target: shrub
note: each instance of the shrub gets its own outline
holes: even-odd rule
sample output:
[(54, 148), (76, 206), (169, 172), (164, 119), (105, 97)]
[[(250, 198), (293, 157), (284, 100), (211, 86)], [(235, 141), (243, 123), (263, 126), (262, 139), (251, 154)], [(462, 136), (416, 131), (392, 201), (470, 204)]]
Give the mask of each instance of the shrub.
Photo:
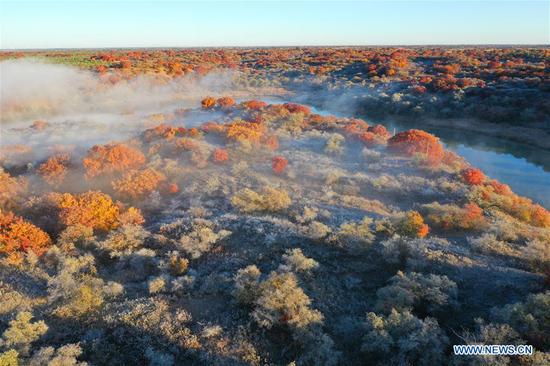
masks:
[(228, 153), (226, 149), (218, 148), (212, 153), (212, 160), (216, 163), (223, 163), (227, 162), (229, 157)]
[(166, 281), (164, 277), (163, 276), (159, 276), (151, 279), (147, 283), (149, 294), (155, 294), (166, 290)]
[(412, 239), (395, 236), (380, 243), (380, 245), (376, 248), (384, 262), (392, 265), (396, 265), (400, 268), (420, 268), (426, 266), (426, 258), (428, 254), (428, 245), (433, 246), (447, 247), (448, 243), (445, 239), (433, 238), (418, 238)]
[(393, 309), (400, 311), (407, 310), (413, 311), (423, 314), (431, 314), (439, 310), (447, 305), (457, 305), (457, 285), (446, 276), (441, 276), (433, 274), (426, 275), (414, 272), (404, 273), (399, 270), (396, 275), (389, 280), (390, 284), (378, 290), (376, 307), (377, 311), (388, 313)]
[[(130, 300), (117, 304), (110, 310), (110, 314), (105, 316), (108, 327), (119, 328), (124, 329), (126, 334), (136, 337), (144, 348), (151, 345), (151, 338), (161, 340), (184, 350), (189, 351), (200, 349), (201, 345), (197, 336), (193, 334), (187, 325), (191, 320), (191, 315), (184, 309), (180, 307), (175, 309), (167, 300), (160, 297), (141, 299)], [(142, 335), (150, 335), (150, 337), (144, 339)]]
[(320, 240), (326, 238), (332, 231), (330, 227), (318, 221), (313, 221), (308, 223), (305, 227), (302, 227), (302, 233), (306, 236), (314, 240)]
[(260, 294), (259, 281), (261, 274), (260, 270), (254, 265), (250, 265), (239, 270), (235, 276), (235, 288), (233, 292), (233, 295), (238, 303), (242, 305), (251, 305), (259, 298)]
[(550, 227), (550, 212), (543, 207), (537, 204), (537, 205), (532, 206), (531, 211), (531, 223), (535, 226), (546, 228)]
[(91, 148), (83, 160), (83, 163), (86, 170), (87, 177), (90, 178), (105, 174), (109, 174), (123, 172), (129, 169), (136, 169), (142, 166), (145, 162), (145, 157), (139, 150), (124, 144), (109, 144), (105, 145), (96, 145)]
[(287, 167), (288, 163), (287, 159), (281, 156), (275, 156), (272, 160), (272, 168), (273, 172), (277, 175), (281, 175)]
[(215, 107), (216, 103), (216, 99), (213, 97), (207, 97), (201, 100), (201, 105), (203, 109), (211, 109)]
[(444, 149), (438, 138), (424, 131), (412, 129), (398, 133), (388, 140), (388, 148), (392, 151), (407, 156), (414, 156), (418, 154), (425, 156), (429, 163), (436, 165), (440, 163), (444, 155)]
[(230, 97), (226, 96), (227, 97), (222, 97), (217, 99), (216, 104), (220, 107), (226, 109), (233, 107), (236, 103), (234, 99)]
[(0, 210), (7, 209), (13, 209), (16, 205), (18, 196), (25, 191), (26, 187), (26, 183), (24, 180), (10, 176), (10, 174), (4, 171), (2, 167), (0, 167)]
[(525, 260), (529, 263), (534, 270), (542, 273), (550, 270), (550, 244), (546, 241), (535, 239), (531, 239), (522, 250), (522, 255)]
[(550, 314), (550, 291), (537, 294), (530, 294), (525, 301), (506, 305), (501, 308), (494, 308), (491, 312), (491, 319), (495, 322), (503, 324), (508, 324), (521, 335), (520, 336), (531, 344), (537, 349), (547, 349), (550, 345), (550, 323), (548, 320), (548, 314)]
[(249, 100), (251, 101), (246, 101), (242, 103), (243, 107), (247, 109), (254, 110), (258, 110), (263, 108), (267, 106), (267, 103), (257, 100)]
[(0, 211), (0, 255), (6, 256), (11, 263), (19, 263), (22, 259), (24, 254), (30, 251), (39, 256), (43, 254), (52, 244), (50, 237), (46, 233), (36, 226), (20, 217), (16, 216), (10, 212), (6, 214)]
[(144, 244), (145, 239), (148, 237), (149, 233), (140, 226), (127, 224), (120, 227), (110, 233), (106, 239), (99, 244), (100, 248), (108, 252), (111, 257), (119, 257), (128, 254), (141, 248)]
[(161, 173), (151, 168), (143, 170), (132, 170), (126, 173), (120, 178), (112, 182), (113, 189), (120, 195), (127, 198), (134, 199), (141, 198), (154, 191), (159, 189), (159, 185), (166, 180), (166, 177)]
[(90, 254), (78, 257), (68, 257), (61, 254), (58, 257), (57, 274), (48, 280), (48, 301), (54, 307), (53, 314), (62, 317), (77, 318), (86, 316), (89, 313), (99, 310), (103, 305), (107, 299), (118, 296), (122, 293), (124, 287), (114, 282), (105, 283), (101, 278), (95, 277), (96, 269), (94, 263), (94, 257)]
[[(481, 319), (476, 319), (476, 329), (474, 333), (466, 332), (460, 338), (464, 340), (464, 344), (513, 344), (517, 345), (521, 344), (525, 344), (525, 340), (520, 339), (519, 335), (513, 328), (506, 324), (484, 324)], [(461, 356), (453, 358), (452, 366), (487, 366), (489, 357), (490, 357), (490, 365), (497, 366), (505, 366), (510, 364), (510, 356), (499, 355), (481, 357), (479, 356)], [(530, 361), (534, 361), (534, 355), (529, 356)], [(537, 363), (533, 362), (528, 364), (537, 365)]]
[(61, 232), (57, 240), (57, 245), (65, 252), (71, 252), (77, 248), (84, 249), (92, 244), (95, 238), (93, 232), (93, 228), (79, 224), (75, 225), (69, 226)]
[(108, 231), (119, 226), (118, 218), (119, 212), (119, 208), (108, 195), (98, 191), (90, 191), (77, 195), (73, 195), (68, 193), (53, 195), (52, 197), (60, 211), (59, 216), (60, 220), (64, 225), (69, 226), (79, 224), (90, 227), (97, 230)]
[(260, 284), (260, 295), (255, 302), (255, 308), (252, 314), (253, 319), (262, 327), (268, 328), (285, 325), (291, 328), (304, 328), (316, 324), (322, 323), (324, 317), (319, 311), (310, 309), (311, 300), (309, 298), (298, 285), (295, 275), (289, 272), (280, 274), (273, 271), (268, 278)]
[(262, 193), (258, 193), (250, 189), (246, 188), (233, 195), (230, 202), (240, 210), (248, 213), (258, 211), (275, 212), (283, 210), (287, 208), (291, 205), (291, 200), (288, 194), (285, 190), (269, 187), (265, 187), (262, 191)]
[(18, 366), (19, 364), (18, 358), (19, 354), (16, 350), (12, 349), (5, 352), (1, 353), (0, 354), (0, 366)]
[(181, 257), (177, 251), (173, 251), (168, 257), (167, 266), (170, 273), (175, 276), (179, 276), (187, 272), (189, 261), (188, 259)]
[(270, 150), (272, 151), (276, 151), (279, 147), (279, 141), (277, 137), (278, 136), (272, 135), (265, 137), (262, 139), (262, 143)]
[(493, 190), (496, 194), (503, 195), (507, 196), (512, 194), (513, 193), (511, 189), (508, 185), (502, 183), (496, 180), (490, 180), (489, 183)]
[(343, 222), (336, 233), (335, 239), (342, 245), (353, 251), (368, 248), (372, 243), (375, 237), (371, 229), (371, 227), (373, 220), (369, 217), (365, 216), (361, 222)]
[(287, 103), (283, 104), (283, 107), (291, 113), (301, 113), (305, 115), (309, 115), (311, 113), (311, 109), (307, 106), (299, 104), (293, 103)]
[(366, 131), (363, 132), (358, 135), (359, 140), (366, 144), (368, 146), (380, 145), (385, 144), (388, 139), (391, 135), (383, 125), (378, 124), (373, 126), (368, 127)]
[(404, 217), (400, 218), (396, 224), (396, 230), (399, 235), (413, 237), (422, 238), (426, 236), (429, 232), (429, 227), (425, 224), (422, 216), (416, 211), (408, 211)]
[(324, 149), (325, 153), (330, 154), (338, 154), (342, 153), (343, 149), (342, 145), (345, 141), (345, 137), (339, 134), (333, 134), (326, 142)]
[(68, 154), (59, 154), (48, 158), (48, 160), (39, 166), (38, 170), (38, 174), (49, 184), (56, 186), (62, 183), (65, 178), (70, 162), (70, 158)]
[(142, 225), (145, 221), (143, 216), (140, 210), (134, 207), (129, 207), (129, 208), (118, 216), (118, 220), (121, 225)]
[(533, 203), (530, 199), (513, 194), (513, 192), (507, 193), (504, 187), (505, 194), (500, 194), (496, 192), (493, 186), (491, 184), (483, 186), (478, 186), (472, 191), (470, 195), (475, 202), (484, 207), (491, 208), (495, 207), (519, 220), (534, 226), (545, 228), (550, 227), (550, 212), (540, 205)]
[(37, 340), (48, 331), (48, 327), (44, 321), (39, 321), (31, 323), (33, 316), (30, 312), (19, 312), (15, 318), (9, 322), (9, 327), (4, 332), (0, 343), (3, 347), (15, 349), (20, 355), (27, 355), (30, 349), (30, 344)]
[(299, 273), (308, 273), (319, 266), (319, 263), (313, 259), (309, 258), (305, 256), (300, 248), (288, 249), (282, 257), (284, 263), (279, 268), (284, 271), (293, 271)]
[(221, 230), (216, 232), (212, 229), (213, 223), (209, 221), (201, 219), (195, 219), (192, 224), (190, 229), (186, 234), (181, 236), (178, 243), (181, 248), (194, 259), (198, 258), (205, 253), (209, 252), (213, 245), (231, 234), (231, 232), (226, 230)]
[(476, 203), (467, 203), (462, 208), (452, 204), (442, 205), (436, 202), (435, 203), (423, 205), (421, 209), (427, 212), (425, 216), (430, 224), (446, 230), (478, 230), (484, 227), (486, 224), (482, 209)]
[(469, 185), (480, 185), (485, 181), (485, 177), (484, 173), (480, 170), (475, 168), (467, 168), (461, 172), (461, 177), (464, 182)]
[(257, 145), (260, 144), (263, 135), (265, 131), (265, 127), (263, 125), (256, 123), (252, 123), (239, 120), (229, 123), (226, 135), (226, 137), (231, 140), (238, 142), (246, 142)]
[(380, 316), (372, 312), (368, 313), (365, 325), (366, 331), (361, 350), (374, 356), (377, 364), (383, 365), (394, 364), (410, 364), (426, 366), (445, 364), (445, 348), (449, 340), (440, 328), (436, 320), (428, 317), (422, 320), (416, 317), (407, 310), (400, 312), (394, 309), (388, 316)]
[(86, 366), (89, 364), (85, 362), (78, 362), (77, 358), (82, 354), (82, 350), (79, 344), (67, 344), (56, 349), (53, 347), (44, 347), (33, 354), (29, 361), (29, 366)]

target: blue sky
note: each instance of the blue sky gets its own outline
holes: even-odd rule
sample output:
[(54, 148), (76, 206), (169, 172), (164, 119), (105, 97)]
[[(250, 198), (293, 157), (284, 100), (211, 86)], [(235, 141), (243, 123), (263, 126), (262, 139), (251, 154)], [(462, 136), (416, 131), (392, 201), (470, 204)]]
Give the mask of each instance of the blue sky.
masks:
[(199, 2), (183, 1), (76, 1), (68, 2), (36, 1), (32, 2), (0, 0), (0, 49), (42, 48), (131, 47), (260, 46), (328, 45), (435, 44), (550, 44), (549, 1), (447, 1), (242, 1), (203, 1)]

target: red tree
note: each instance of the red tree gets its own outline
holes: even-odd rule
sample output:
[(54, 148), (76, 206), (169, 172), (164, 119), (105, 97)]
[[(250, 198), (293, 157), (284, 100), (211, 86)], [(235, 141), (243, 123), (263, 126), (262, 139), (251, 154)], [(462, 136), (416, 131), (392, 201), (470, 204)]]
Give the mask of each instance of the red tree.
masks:
[(444, 149), (437, 137), (421, 130), (411, 129), (413, 130), (404, 131), (397, 134), (388, 140), (388, 148), (393, 151), (406, 156), (413, 156), (419, 154), (426, 156), (426, 157), (431, 164), (438, 164), (443, 159), (444, 153)]
[(272, 168), (274, 173), (278, 175), (282, 174), (286, 168), (288, 164), (288, 163), (287, 159), (281, 156), (275, 156), (272, 160)]
[(464, 182), (469, 185), (480, 185), (485, 181), (485, 177), (484, 173), (480, 170), (475, 168), (467, 168), (461, 172), (461, 176)]

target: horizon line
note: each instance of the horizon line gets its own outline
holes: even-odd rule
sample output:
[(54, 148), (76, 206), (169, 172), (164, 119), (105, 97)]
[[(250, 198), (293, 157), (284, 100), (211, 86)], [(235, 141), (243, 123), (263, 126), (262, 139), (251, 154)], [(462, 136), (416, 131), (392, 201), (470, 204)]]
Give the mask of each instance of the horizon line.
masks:
[(370, 48), (393, 47), (409, 48), (430, 47), (525, 47), (550, 48), (550, 44), (538, 43), (451, 43), (431, 44), (427, 43), (425, 44), (373, 44), (355, 45), (351, 44), (347, 45), (274, 45), (261, 45), (255, 46), (251, 45), (241, 46), (232, 45), (224, 46), (112, 46), (104, 47), (100, 46), (88, 47), (55, 47), (33, 48), (0, 48), (0, 52), (13, 52), (17, 51), (21, 52), (30, 51), (53, 51), (76, 50), (117, 50), (140, 49), (155, 49), (159, 50), (164, 49), (230, 49), (279, 48), (283, 49), (288, 48)]

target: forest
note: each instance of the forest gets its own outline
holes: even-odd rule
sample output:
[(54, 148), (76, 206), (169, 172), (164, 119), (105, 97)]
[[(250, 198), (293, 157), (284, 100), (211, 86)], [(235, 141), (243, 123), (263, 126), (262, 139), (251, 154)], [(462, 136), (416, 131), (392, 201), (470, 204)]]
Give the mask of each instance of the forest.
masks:
[[(550, 147), (550, 49), (543, 47), (409, 47), (118, 49), (108, 50), (0, 51), (1, 78), (0, 155), (0, 366), (123, 365), (442, 365), (541, 366), (550, 364), (550, 213), (546, 204), (517, 193), (506, 181), (496, 179), (426, 129), (438, 125), (536, 146), (546, 153)], [(490, 344), (533, 345), (535, 352), (528, 356), (455, 356), (452, 346), (458, 344)], [(401, 120), (400, 129), (387, 121)]]

